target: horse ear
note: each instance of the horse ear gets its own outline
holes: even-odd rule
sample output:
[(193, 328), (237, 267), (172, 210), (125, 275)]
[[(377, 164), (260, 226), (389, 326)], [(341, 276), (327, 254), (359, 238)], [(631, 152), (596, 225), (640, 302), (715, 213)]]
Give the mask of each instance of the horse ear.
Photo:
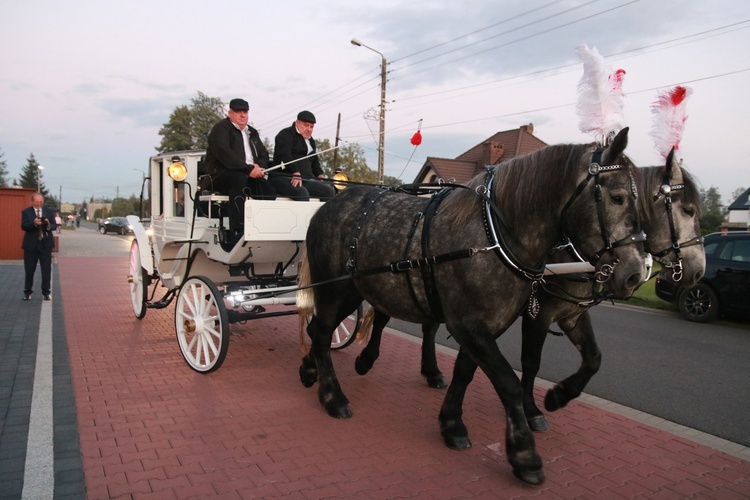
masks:
[(665, 171), (669, 173), (671, 178), (671, 172), (673, 171), (674, 161), (674, 147), (672, 147), (666, 159), (665, 167)]
[(627, 145), (629, 127), (625, 127), (617, 134), (611, 142), (605, 153), (605, 157), (603, 159), (606, 164), (613, 162), (623, 153)]
[(677, 162), (675, 155), (675, 148), (673, 147), (668, 155), (666, 159), (665, 172), (668, 176), (671, 181), (677, 183), (682, 183), (683, 181), (682, 171), (680, 167)]

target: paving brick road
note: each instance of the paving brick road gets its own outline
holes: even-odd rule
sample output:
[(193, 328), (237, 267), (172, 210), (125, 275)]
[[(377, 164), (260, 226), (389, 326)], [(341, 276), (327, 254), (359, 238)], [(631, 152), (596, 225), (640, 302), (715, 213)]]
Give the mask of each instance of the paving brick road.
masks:
[[(301, 386), (297, 373), (301, 357), (295, 316), (274, 318), (233, 325), (227, 362), (215, 373), (204, 375), (193, 372), (182, 359), (174, 334), (173, 308), (150, 310), (140, 322), (132, 315), (127, 288), (126, 242), (82, 229), (61, 235), (61, 254), (55, 259), (53, 301), (21, 301), (23, 266), (17, 262), (0, 264), (0, 357), (0, 498), (181, 498), (532, 498), (750, 498), (750, 455), (746, 448), (587, 396), (548, 416), (550, 432), (535, 435), (544, 463), (546, 482), (537, 488), (516, 481), (504, 456), (504, 418), (502, 408), (487, 379), (478, 373), (465, 399), (464, 414), (474, 447), (462, 452), (446, 449), (441, 440), (436, 419), (444, 391), (428, 389), (419, 374), (419, 344), (393, 332), (384, 337), (381, 359), (365, 378), (353, 372), (359, 344), (334, 353), (334, 364), (355, 416), (341, 421), (326, 416), (314, 391)], [(117, 244), (117, 255), (86, 255), (87, 243), (97, 236)], [(442, 349), (438, 360), (447, 374), (454, 354)], [(543, 399), (542, 385), (535, 392)]]

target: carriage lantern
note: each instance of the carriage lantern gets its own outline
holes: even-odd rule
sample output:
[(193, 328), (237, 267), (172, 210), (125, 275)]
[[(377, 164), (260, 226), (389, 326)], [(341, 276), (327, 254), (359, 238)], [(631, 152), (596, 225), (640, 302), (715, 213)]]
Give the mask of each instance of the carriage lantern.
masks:
[(168, 168), (168, 173), (169, 177), (178, 182), (182, 182), (187, 176), (187, 168), (178, 156), (173, 156), (171, 160), (172, 164)]
[(337, 169), (334, 174), (333, 178), (334, 182), (333, 184), (337, 192), (338, 191), (343, 191), (346, 187), (346, 182), (348, 181), (348, 177), (343, 173), (341, 169)]

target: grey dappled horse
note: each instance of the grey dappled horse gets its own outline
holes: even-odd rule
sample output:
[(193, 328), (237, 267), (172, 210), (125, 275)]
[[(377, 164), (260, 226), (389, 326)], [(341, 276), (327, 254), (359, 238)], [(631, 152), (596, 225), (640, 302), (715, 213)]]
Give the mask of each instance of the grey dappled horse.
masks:
[[(581, 354), (582, 361), (578, 371), (550, 389), (545, 397), (545, 409), (555, 411), (580, 395), (601, 364), (601, 353), (596, 342), (588, 310), (592, 302), (594, 284), (591, 276), (583, 275), (545, 277), (546, 284), (538, 293), (539, 311), (535, 317), (524, 311), (522, 331), (522, 384), (524, 392), (524, 410), (531, 429), (537, 431), (545, 431), (549, 428), (543, 414), (535, 404), (533, 390), (535, 378), (540, 368), (542, 350), (551, 325), (556, 323)], [(699, 190), (689, 173), (677, 165), (670, 153), (664, 166), (642, 168), (638, 177), (639, 209), (642, 226), (647, 236), (645, 247), (663, 267), (662, 272), (672, 279), (681, 280), (683, 286), (691, 287), (701, 278), (705, 270), (705, 255), (698, 221), (701, 205)], [(421, 372), (430, 387), (442, 388), (448, 385), (438, 366), (435, 351), (435, 336), (439, 323), (423, 324)], [(372, 333), (368, 344), (356, 360), (355, 367), (359, 374), (364, 375), (371, 369), (379, 354), (382, 331), (390, 317), (371, 309), (368, 313), (374, 312)], [(574, 259), (567, 251), (553, 253), (550, 262), (569, 262)]]
[(624, 153), (628, 130), (624, 128), (606, 148), (594, 144), (550, 146), (510, 161), (502, 169), (475, 177), (465, 189), (453, 188), (429, 199), (377, 188), (350, 188), (325, 204), (310, 221), (297, 301), (302, 315), (311, 313), (309, 294), (314, 296), (314, 313), (306, 330), (313, 343), (299, 370), (302, 383), (308, 387), (319, 381), (318, 396), (329, 415), (343, 419), (352, 416), (329, 355), (332, 332), (364, 299), (384, 314), (417, 323), (444, 322), (460, 346), (453, 378), (439, 415), (441, 432), (447, 445), (461, 450), (471, 445), (461, 417), (463, 393), (478, 365), (485, 372), (497, 392), (506, 412), (506, 453), (516, 476), (529, 484), (540, 484), (544, 479), (542, 463), (524, 413), (522, 386), (494, 340), (512, 323), (529, 300), (533, 284), (540, 280), (547, 255), (567, 235), (580, 251), (591, 257), (604, 288), (613, 296), (628, 297), (645, 278), (645, 261), (633, 188), (637, 171)]

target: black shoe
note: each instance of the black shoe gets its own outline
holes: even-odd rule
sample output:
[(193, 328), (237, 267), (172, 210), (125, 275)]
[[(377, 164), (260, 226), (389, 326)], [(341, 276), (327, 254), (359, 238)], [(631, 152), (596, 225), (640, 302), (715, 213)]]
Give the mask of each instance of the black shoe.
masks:
[(47, 293), (45, 294), (43, 294), (43, 299), (46, 301), (50, 301), (51, 299), (51, 294)]
[(27, 301), (31, 300), (31, 293), (24, 293), (23, 299), (21, 300)]

